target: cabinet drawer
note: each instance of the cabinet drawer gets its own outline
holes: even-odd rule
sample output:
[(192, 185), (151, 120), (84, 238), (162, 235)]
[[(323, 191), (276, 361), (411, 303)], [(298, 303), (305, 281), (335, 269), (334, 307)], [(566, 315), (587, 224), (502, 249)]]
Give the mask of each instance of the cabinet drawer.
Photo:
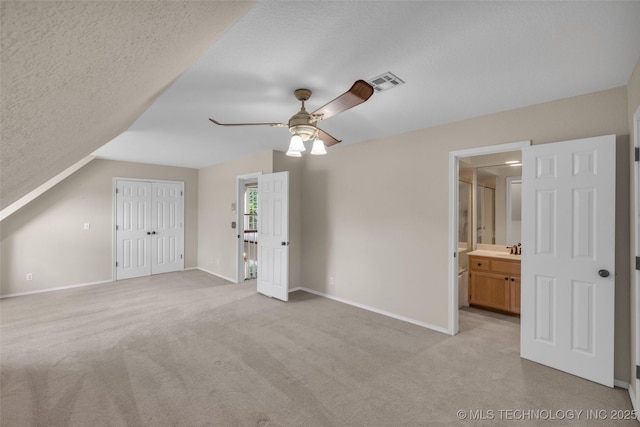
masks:
[(497, 273), (502, 273), (515, 276), (520, 276), (521, 272), (520, 271), (520, 262), (497, 260), (495, 259), (491, 261), (492, 272)]
[(469, 261), (469, 265), (471, 270), (478, 271), (489, 271), (490, 269), (490, 262), (488, 259), (471, 257)]

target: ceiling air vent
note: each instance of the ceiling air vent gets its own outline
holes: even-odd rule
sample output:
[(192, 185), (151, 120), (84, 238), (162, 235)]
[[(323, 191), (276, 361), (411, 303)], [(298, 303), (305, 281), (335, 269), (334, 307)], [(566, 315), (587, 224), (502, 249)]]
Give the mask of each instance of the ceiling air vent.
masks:
[(380, 92), (396, 87), (405, 83), (405, 82), (389, 71), (385, 73), (380, 75), (373, 78), (368, 81), (373, 87), (376, 92)]

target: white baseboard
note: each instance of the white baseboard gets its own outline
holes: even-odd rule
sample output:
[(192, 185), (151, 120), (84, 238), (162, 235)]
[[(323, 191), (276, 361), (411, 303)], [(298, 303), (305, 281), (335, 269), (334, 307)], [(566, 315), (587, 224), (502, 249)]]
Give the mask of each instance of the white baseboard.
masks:
[(106, 280), (104, 281), (99, 281), (81, 284), (65, 286), (60, 287), (50, 288), (39, 290), (15, 293), (3, 295), (0, 295), (0, 299), (8, 298), (13, 297), (23, 296), (41, 293), (69, 289), (97, 285), (115, 282), (112, 280)]
[(407, 317), (382, 310), (345, 299), (304, 287), (299, 287), (292, 290), (301, 290), (339, 302), (343, 303), (379, 314), (409, 323), (429, 329), (450, 335), (448, 329), (417, 320)]
[(300, 287), (295, 287), (297, 288), (293, 288), (289, 289), (289, 293), (295, 292), (296, 291), (305, 290), (304, 288)]
[(237, 283), (235, 279), (229, 278), (213, 272), (200, 267), (197, 267), (195, 268), (204, 272), (212, 275), (225, 280), (229, 281), (233, 283)]
[(621, 388), (626, 390), (630, 389), (630, 384), (624, 381), (614, 379), (614, 387)]

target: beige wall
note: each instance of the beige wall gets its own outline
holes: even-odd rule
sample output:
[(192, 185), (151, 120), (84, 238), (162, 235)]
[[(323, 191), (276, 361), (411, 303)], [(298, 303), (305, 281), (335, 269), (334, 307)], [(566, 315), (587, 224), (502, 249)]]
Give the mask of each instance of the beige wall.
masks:
[[(112, 280), (113, 261), (113, 177), (123, 177), (181, 181), (185, 182), (185, 268), (195, 267), (197, 260), (197, 231), (198, 179), (197, 170), (191, 169), (112, 161), (96, 159), (0, 223), (1, 245), (2, 252), (0, 294), (4, 295)], [(33, 281), (26, 281), (26, 273), (33, 273)], [(82, 229), (85, 222), (90, 222), (90, 230)]]
[[(303, 267), (305, 287), (442, 328), (448, 328), (448, 224), (449, 220), (448, 157), (451, 151), (531, 139), (536, 144), (609, 134), (628, 135), (626, 86), (604, 91), (490, 115), (359, 144), (332, 148), (329, 156), (305, 158), (303, 188)], [(627, 363), (623, 363), (621, 379), (628, 378)], [(335, 286), (329, 287), (329, 277), (334, 277)], [(616, 352), (616, 368), (620, 363), (620, 353)]]
[[(636, 256), (640, 256), (635, 250), (635, 242), (633, 238), (630, 241), (630, 248), (632, 260), (632, 264), (630, 268), (632, 281), (630, 296), (630, 314), (631, 319), (630, 326), (631, 373), (635, 373), (636, 365), (640, 365), (640, 361), (636, 357), (636, 350), (638, 335), (637, 324), (638, 308), (636, 304), (637, 292), (637, 285), (635, 282), (637, 273), (635, 270), (633, 261)], [(632, 150), (637, 136), (634, 133), (634, 127), (633, 118), (636, 111), (640, 106), (640, 59), (635, 67), (627, 86), (628, 118), (629, 128), (631, 136), (630, 150)], [(636, 236), (634, 216), (634, 196), (636, 188), (633, 176), (633, 152), (630, 151), (629, 161), (631, 169), (630, 190), (629, 188), (631, 214), (630, 215), (630, 222), (631, 236)], [(636, 397), (640, 392), (636, 387), (636, 381), (630, 381)]]
[(273, 169), (273, 152), (267, 151), (247, 158), (199, 169), (198, 242), (198, 267), (232, 281), (237, 281), (236, 261), (237, 229), (231, 229), (231, 223), (236, 220), (236, 211), (232, 209), (232, 204), (236, 203), (237, 195), (236, 185), (238, 176), (257, 172), (271, 173)]

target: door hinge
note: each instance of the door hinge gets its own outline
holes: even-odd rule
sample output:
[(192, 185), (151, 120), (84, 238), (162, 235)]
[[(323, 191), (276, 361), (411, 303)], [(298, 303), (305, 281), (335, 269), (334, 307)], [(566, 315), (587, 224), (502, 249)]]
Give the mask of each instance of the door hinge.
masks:
[(457, 252), (454, 252), (453, 255), (454, 258), (458, 257), (457, 256)]
[(183, 191), (182, 192), (181, 190), (180, 195), (183, 196)]
[(115, 265), (117, 267), (118, 267), (118, 263), (116, 260)]
[(116, 188), (115, 191), (116, 194), (120, 193), (119, 192), (118, 188)]
[(115, 227), (116, 230), (119, 230), (119, 226), (117, 224)]
[(640, 256), (637, 256), (635, 259), (635, 268), (636, 270), (640, 270)]
[(181, 254), (180, 257), (180, 259), (183, 259), (183, 254)]
[(640, 161), (640, 147), (635, 147), (634, 150), (635, 156), (635, 160), (636, 162)]

